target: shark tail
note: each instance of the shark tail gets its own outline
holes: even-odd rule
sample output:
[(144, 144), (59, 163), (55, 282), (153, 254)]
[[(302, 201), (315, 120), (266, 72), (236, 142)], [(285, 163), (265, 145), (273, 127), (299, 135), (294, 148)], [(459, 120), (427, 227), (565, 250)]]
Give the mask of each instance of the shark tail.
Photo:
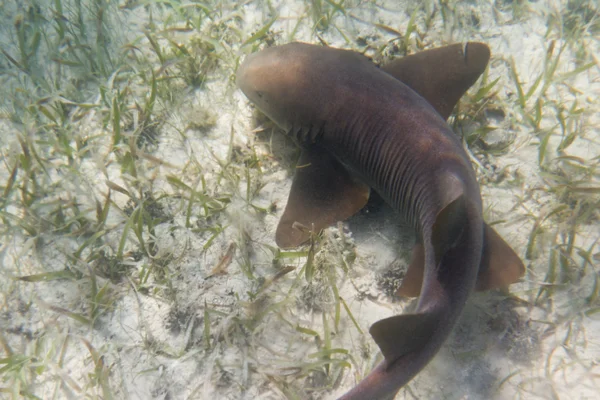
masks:
[(370, 327), (370, 332), (383, 354), (385, 359), (378, 365), (361, 381), (353, 389), (342, 396), (339, 400), (357, 400), (361, 399), (382, 400), (392, 400), (399, 389), (407, 383), (428, 363), (438, 350), (447, 335), (441, 331), (445, 329), (439, 325), (446, 318), (438, 312), (424, 312), (420, 313), (399, 315), (378, 321)]
[(399, 315), (378, 321), (371, 326), (370, 333), (384, 355), (384, 360), (354, 388), (339, 399), (341, 400), (356, 400), (360, 399), (383, 400), (392, 399), (401, 387), (410, 381), (436, 354), (452, 330), (470, 294), (474, 289), (482, 253), (483, 239), (483, 224), (480, 213), (476, 205), (469, 203), (463, 192), (445, 206), (437, 215), (431, 229), (424, 230), (422, 239), (425, 253), (425, 269), (419, 302), (414, 313)]

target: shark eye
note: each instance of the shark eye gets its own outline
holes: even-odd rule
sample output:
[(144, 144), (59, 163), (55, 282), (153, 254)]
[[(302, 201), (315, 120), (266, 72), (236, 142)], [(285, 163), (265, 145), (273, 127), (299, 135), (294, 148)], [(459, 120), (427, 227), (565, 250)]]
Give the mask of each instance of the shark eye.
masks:
[(260, 98), (262, 99), (264, 95), (263, 92), (259, 91), (256, 91), (256, 95)]

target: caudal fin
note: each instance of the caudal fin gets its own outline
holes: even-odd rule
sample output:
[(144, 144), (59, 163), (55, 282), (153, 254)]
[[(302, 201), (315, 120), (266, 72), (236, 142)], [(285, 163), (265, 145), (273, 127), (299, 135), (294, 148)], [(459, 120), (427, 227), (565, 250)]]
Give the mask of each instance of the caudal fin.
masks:
[(380, 320), (373, 324), (370, 329), (370, 333), (377, 344), (388, 363), (392, 363), (399, 358), (409, 353), (417, 351), (425, 345), (430, 339), (438, 324), (439, 324), (435, 315), (431, 313), (420, 313), (418, 314), (408, 314), (398, 315)]

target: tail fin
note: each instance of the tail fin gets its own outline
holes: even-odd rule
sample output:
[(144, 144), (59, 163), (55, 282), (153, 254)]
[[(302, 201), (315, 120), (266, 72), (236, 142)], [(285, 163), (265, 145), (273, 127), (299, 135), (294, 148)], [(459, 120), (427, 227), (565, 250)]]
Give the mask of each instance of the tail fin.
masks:
[(417, 314), (408, 314), (398, 315), (380, 320), (373, 324), (370, 329), (370, 333), (380, 349), (386, 360), (389, 364), (401, 357), (420, 349), (429, 341), (439, 322), (437, 316), (432, 313), (421, 313)]
[(372, 325), (370, 332), (386, 359), (354, 388), (343, 396), (342, 400), (375, 399), (379, 400), (392, 398), (398, 390), (414, 377), (432, 359), (448, 336), (461, 312), (467, 299), (474, 287), (481, 255), (482, 243), (482, 220), (477, 204), (469, 201), (460, 182), (447, 181), (451, 190), (444, 191), (446, 198), (445, 206), (438, 213), (432, 227), (423, 231), (423, 241), (425, 268), (420, 300), (414, 313), (395, 316), (379, 321)]

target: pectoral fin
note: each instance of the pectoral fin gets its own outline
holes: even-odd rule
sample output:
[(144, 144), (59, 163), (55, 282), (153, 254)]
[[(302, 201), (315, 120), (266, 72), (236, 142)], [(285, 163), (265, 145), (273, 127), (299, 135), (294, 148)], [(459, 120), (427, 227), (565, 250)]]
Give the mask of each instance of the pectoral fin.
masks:
[(524, 275), (525, 269), (524, 265), (519, 257), (514, 251), (499, 235), (493, 228), (484, 223), (484, 244), (481, 263), (477, 282), (476, 286), (476, 290), (480, 291), (507, 287), (511, 284), (516, 282)]
[[(283, 249), (297, 246), (307, 241), (310, 235), (310, 231), (317, 232), (334, 223), (348, 218), (360, 210), (368, 200), (370, 188), (366, 185), (355, 180), (337, 160), (325, 150), (317, 146), (313, 146), (303, 151), (299, 160), (286, 207), (276, 231), (276, 244)], [(307, 227), (307, 229), (298, 229), (297, 225)]]
[(398, 59), (382, 67), (383, 70), (407, 85), (429, 102), (445, 120), (449, 117), (456, 104), (462, 96), (475, 82), (485, 69), (490, 57), (490, 50), (486, 44), (474, 42), (469, 42), (465, 44), (456, 44), (424, 51)]

